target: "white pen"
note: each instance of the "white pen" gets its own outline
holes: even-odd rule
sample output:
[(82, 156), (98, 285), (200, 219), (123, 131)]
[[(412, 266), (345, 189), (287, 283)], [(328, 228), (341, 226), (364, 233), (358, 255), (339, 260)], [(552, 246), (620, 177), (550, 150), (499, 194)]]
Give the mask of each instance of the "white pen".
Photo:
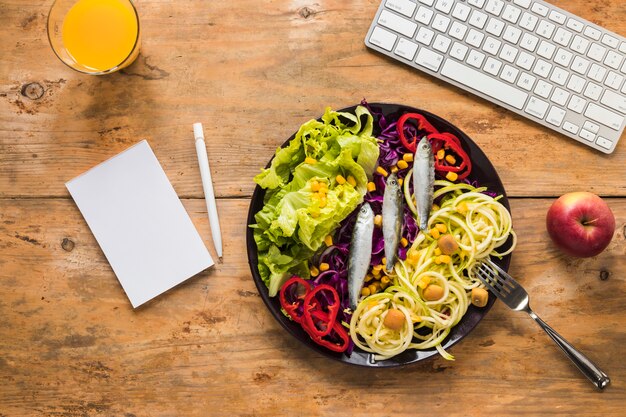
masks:
[(218, 214), (216, 206), (214, 191), (204, 137), (202, 123), (194, 123), (193, 128), (196, 148), (199, 165), (205, 198), (212, 236), (213, 242), (219, 259), (222, 260), (222, 242)]

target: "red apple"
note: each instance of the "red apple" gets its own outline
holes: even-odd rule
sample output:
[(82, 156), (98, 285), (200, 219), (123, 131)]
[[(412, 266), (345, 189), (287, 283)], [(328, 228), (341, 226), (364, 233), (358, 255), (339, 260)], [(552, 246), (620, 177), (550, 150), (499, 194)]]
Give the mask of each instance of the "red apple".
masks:
[(615, 228), (615, 218), (610, 208), (599, 196), (588, 192), (572, 192), (563, 195), (556, 200), (548, 210), (546, 221), (548, 232), (555, 245), (568, 255), (575, 257), (591, 257), (599, 254), (606, 248), (612, 239)]

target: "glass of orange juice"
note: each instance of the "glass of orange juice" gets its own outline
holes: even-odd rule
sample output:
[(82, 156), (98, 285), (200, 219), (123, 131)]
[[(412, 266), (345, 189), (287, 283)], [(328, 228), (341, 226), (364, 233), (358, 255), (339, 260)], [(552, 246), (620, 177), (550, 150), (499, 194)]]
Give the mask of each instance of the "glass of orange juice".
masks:
[(138, 13), (131, 0), (56, 0), (52, 5), (48, 18), (48, 36), (53, 50), (60, 60), (70, 67), (80, 72), (96, 75), (111, 73), (121, 69), (131, 64), (139, 54), (140, 40), (140, 27)]

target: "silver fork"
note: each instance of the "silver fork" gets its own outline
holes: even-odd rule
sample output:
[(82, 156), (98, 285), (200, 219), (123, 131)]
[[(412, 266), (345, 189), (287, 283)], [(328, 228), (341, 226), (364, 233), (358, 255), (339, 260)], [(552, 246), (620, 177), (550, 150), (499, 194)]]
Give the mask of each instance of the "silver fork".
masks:
[(525, 289), (507, 273), (489, 259), (482, 263), (478, 263), (473, 270), (478, 279), (495, 295), (511, 309), (517, 311), (523, 311), (529, 314), (539, 325), (554, 341), (581, 372), (599, 389), (603, 389), (609, 384), (610, 380), (606, 373), (605, 373), (588, 358), (576, 349), (532, 311), (529, 305), (529, 296)]

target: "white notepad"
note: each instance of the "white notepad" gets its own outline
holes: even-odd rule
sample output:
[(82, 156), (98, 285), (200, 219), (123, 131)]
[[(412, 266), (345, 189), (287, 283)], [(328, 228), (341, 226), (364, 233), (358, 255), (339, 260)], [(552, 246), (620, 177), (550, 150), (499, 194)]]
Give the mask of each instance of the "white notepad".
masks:
[(67, 187), (104, 253), (134, 308), (146, 302), (214, 264), (206, 247), (148, 143), (144, 140), (66, 183)]

